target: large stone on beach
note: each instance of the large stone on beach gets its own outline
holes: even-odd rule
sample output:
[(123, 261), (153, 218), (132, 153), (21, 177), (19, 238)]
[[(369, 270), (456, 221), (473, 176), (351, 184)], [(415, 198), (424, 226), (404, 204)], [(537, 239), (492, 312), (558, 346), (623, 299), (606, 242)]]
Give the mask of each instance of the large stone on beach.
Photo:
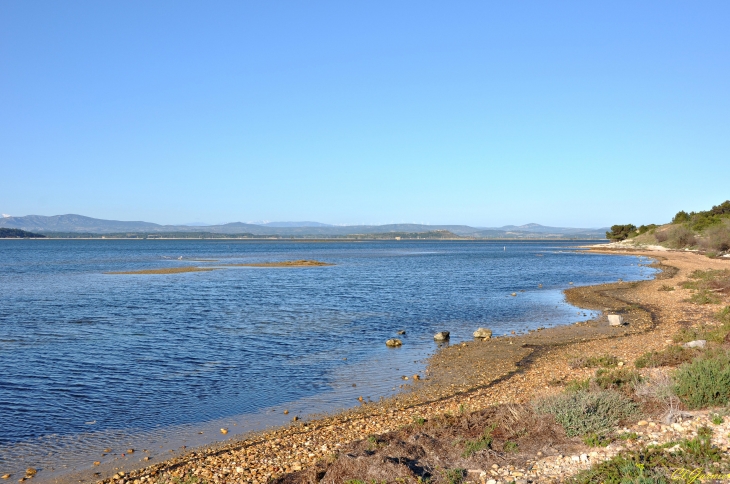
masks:
[(398, 347), (402, 346), (402, 342), (401, 340), (396, 338), (391, 338), (393, 339), (388, 339), (385, 344), (389, 347)]
[(490, 339), (492, 335), (492, 331), (490, 329), (484, 328), (478, 328), (473, 334), (474, 339), (475, 338), (484, 339)]
[(444, 341), (449, 340), (450, 336), (450, 332), (448, 331), (443, 331), (436, 333), (434, 336), (434, 340), (437, 341)]
[(609, 314), (608, 317), (608, 321), (610, 326), (622, 326), (624, 323), (623, 317), (620, 315), (613, 314)]

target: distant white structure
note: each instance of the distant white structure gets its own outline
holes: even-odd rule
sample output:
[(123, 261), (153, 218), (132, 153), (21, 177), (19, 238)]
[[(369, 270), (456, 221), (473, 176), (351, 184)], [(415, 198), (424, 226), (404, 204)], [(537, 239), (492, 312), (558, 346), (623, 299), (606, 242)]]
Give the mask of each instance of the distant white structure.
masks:
[(5, 218), (11, 218), (12, 216), (8, 214), (4, 214), (3, 212), (2, 217)]

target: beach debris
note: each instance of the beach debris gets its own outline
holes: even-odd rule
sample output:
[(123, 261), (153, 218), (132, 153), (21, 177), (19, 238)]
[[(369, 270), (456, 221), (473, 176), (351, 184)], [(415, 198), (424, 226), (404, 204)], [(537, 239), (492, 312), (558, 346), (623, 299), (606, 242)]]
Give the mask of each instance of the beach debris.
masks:
[(100, 461), (94, 461), (93, 464), (94, 466), (98, 466), (100, 465)]
[(620, 315), (613, 314), (609, 314), (608, 317), (608, 321), (610, 326), (622, 326), (624, 323), (623, 317)]
[(405, 335), (406, 333), (406, 331), (404, 330), (401, 330), (397, 331), (397, 334), (400, 335)]
[(393, 339), (388, 339), (385, 344), (389, 347), (398, 347), (402, 346), (402, 342), (401, 340), (396, 338), (391, 338)]
[(475, 338), (486, 339), (490, 339), (492, 335), (492, 331), (489, 329), (480, 327), (473, 333), (473, 337)]
[(449, 340), (450, 336), (450, 332), (448, 331), (443, 331), (436, 333), (434, 336), (434, 340), (437, 341), (444, 341)]
[(26, 471), (26, 477), (32, 477), (36, 475), (37, 474), (37, 470), (34, 468), (27, 468)]
[(228, 430), (224, 428), (221, 428), (220, 431), (223, 435), (224, 433), (224, 435), (228, 433)]
[(420, 380), (420, 375), (416, 374), (414, 374), (412, 378), (414, 379), (412, 380)]
[(4, 474), (0, 477), (3, 479), (9, 479), (11, 476), (11, 474)]
[(510, 294), (512, 295), (510, 296), (514, 297), (518, 294), (514, 292)]
[(404, 375), (401, 377), (403, 380), (407, 380), (409, 379), (408, 376)]
[(299, 417), (298, 416), (294, 416), (292, 419), (292, 421), (298, 421), (299, 419)]
[(109, 453), (112, 452), (112, 449), (110, 448), (106, 448), (102, 451), (105, 453)]
[(289, 413), (289, 410), (287, 409), (285, 409), (283, 413), (286, 415), (290, 414)]
[(132, 448), (128, 449), (127, 448), (127, 453), (130, 454), (134, 453), (136, 451)]
[(707, 341), (705, 340), (694, 340), (683, 344), (684, 349), (685, 348), (705, 348)]

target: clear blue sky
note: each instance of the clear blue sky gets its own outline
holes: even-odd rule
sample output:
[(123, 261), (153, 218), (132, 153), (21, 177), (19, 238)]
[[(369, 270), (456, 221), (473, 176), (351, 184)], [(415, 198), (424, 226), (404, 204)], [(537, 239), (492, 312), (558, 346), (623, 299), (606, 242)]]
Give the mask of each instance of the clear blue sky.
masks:
[(101, 218), (154, 221), (159, 223), (310, 220), (332, 223), (460, 223), (483, 226), (536, 222), (548, 225), (586, 226), (667, 221), (678, 209), (703, 210), (730, 197), (730, 2), (588, 2), (584, 1), (446, 2), (320, 2), (48, 1), (5, 0), (0, 3), (0, 212), (16, 215), (77, 213)]

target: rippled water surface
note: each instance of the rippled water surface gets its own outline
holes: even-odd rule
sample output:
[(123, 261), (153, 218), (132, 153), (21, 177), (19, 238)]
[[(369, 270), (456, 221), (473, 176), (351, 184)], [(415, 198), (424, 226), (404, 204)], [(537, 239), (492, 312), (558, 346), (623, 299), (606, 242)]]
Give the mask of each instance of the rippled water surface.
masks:
[[(204, 428), (228, 420), (243, 430), (283, 422), (282, 407), (302, 413), (351, 406), (361, 394), (374, 399), (391, 393), (400, 382), (399, 376), (423, 370), (423, 358), (435, 349), (431, 334), (449, 329), (453, 341), (470, 338), (476, 326), (490, 326), (496, 334), (588, 319), (592, 315), (565, 304), (561, 291), (571, 282), (580, 285), (651, 277), (654, 271), (636, 257), (583, 254), (571, 249), (576, 242), (363, 242), (355, 243), (122, 240), (0, 240), (0, 471), (33, 465), (47, 470), (87, 465), (101, 447), (163, 441), (172, 448)], [(163, 275), (111, 275), (104, 272), (182, 266), (218, 267), (222, 264), (287, 260), (315, 259), (336, 264), (329, 267), (291, 268), (224, 267), (214, 271)], [(383, 342), (402, 329), (407, 331), (402, 349), (388, 350)]]

